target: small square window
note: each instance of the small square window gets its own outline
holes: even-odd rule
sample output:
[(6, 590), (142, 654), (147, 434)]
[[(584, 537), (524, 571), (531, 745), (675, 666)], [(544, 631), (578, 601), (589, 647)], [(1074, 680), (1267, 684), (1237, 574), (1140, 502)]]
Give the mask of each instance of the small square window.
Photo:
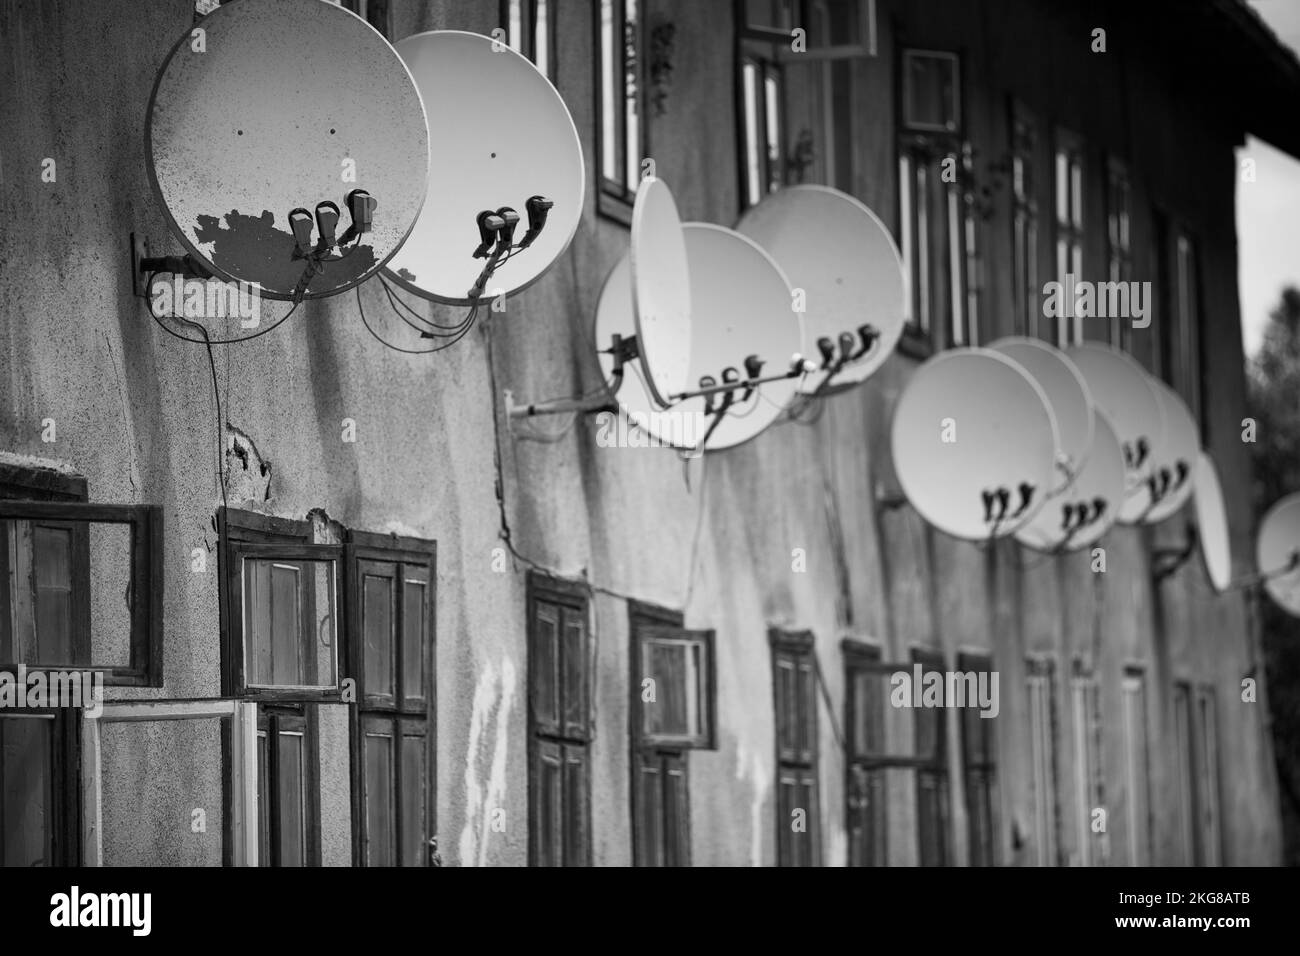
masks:
[(961, 127), (958, 58), (955, 54), (942, 52), (910, 50), (903, 53), (903, 124), (909, 130), (958, 133)]
[(82, 502), (0, 501), (0, 667), (78, 668), (103, 672), (105, 684), (158, 687), (162, 685), (160, 510), (154, 506), (89, 504)]
[[(713, 651), (713, 631), (691, 631), (670, 627), (644, 627), (639, 630), (640, 688), (640, 729), (643, 745), (709, 749), (714, 746), (712, 721)], [(654, 692), (647, 702), (648, 691)]]
[(339, 700), (340, 687), (338, 571), (342, 555), (341, 546), (311, 543), (312, 533), (310, 524), (222, 509), (222, 575), (223, 696), (272, 701)]

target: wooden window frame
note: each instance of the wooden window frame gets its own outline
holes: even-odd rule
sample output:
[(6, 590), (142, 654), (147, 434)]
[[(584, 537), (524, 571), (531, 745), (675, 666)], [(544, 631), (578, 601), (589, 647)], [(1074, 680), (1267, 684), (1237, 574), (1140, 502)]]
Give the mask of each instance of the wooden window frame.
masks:
[[(95, 504), (62, 500), (54, 501), (0, 499), (0, 521), (19, 520), (79, 523), (87, 533), (74, 535), (73, 644), (84, 648), (88, 658), (93, 654), (94, 637), (89, 604), (89, 580), (92, 558), (89, 552), (89, 524), (122, 524), (130, 528), (130, 616), (129, 663), (123, 666), (44, 662), (23, 662), (41, 670), (62, 669), (102, 672), (105, 686), (161, 687), (163, 683), (163, 637), (162, 618), (164, 578), (162, 567), (162, 509), (155, 505)], [(0, 670), (15, 672), (18, 662), (1, 662)], [(0, 601), (0, 612), (9, 614), (7, 593)], [(74, 586), (80, 582), (85, 589), (79, 599)], [(0, 554), (0, 565), (7, 565), (7, 557)]]
[[(613, 138), (615, 148), (614, 164), (620, 175), (616, 180), (605, 176), (605, 137), (603, 61), (605, 46), (602, 30), (602, 7), (609, 3), (615, 24), (625, 25), (627, 0), (592, 0), (593, 20), (593, 75), (595, 138), (595, 161), (593, 165), (596, 178), (597, 213), (630, 227), (633, 203), (640, 179), (639, 172), (634, 183), (628, 180), (630, 137), (626, 129), (628, 92), (625, 43), (618, 42), (616, 50), (611, 52), (611, 64), (615, 75), (614, 90), (620, 101)], [(635, 96), (638, 156), (636, 163), (639, 171), (641, 159), (650, 155), (648, 128), (645, 61), (648, 48), (645, 6), (650, 0), (630, 0), (636, 5), (636, 17), (633, 28), (638, 61), (635, 65)]]
[[(1125, 748), (1126, 812), (1130, 866), (1146, 866), (1152, 864), (1152, 845), (1150, 763), (1150, 743), (1146, 672), (1140, 665), (1127, 665), (1124, 670), (1121, 688), (1123, 707), (1123, 725)], [(1134, 725), (1132, 709), (1135, 705), (1137, 721)]]
[[(222, 506), (218, 511), (219, 561), (219, 607), (221, 638), (222, 696), (268, 703), (283, 702), (341, 702), (346, 652), (340, 645), (343, 628), (340, 623), (345, 616), (342, 575), (344, 552), (341, 545), (312, 544), (313, 532), (311, 522), (281, 518)], [(331, 562), (334, 599), (333, 628), (334, 686), (273, 686), (249, 685), (246, 678), (247, 664), (244, 642), (244, 594), (242, 568), (245, 557), (294, 561)], [(302, 627), (305, 636), (309, 625), (315, 640), (317, 625), (304, 619)]]
[[(313, 705), (259, 705), (257, 715), (257, 734), (259, 738), (265, 735), (267, 742), (267, 799), (264, 805), (260, 794), (261, 769), (259, 761), (259, 857), (262, 866), (277, 867), (284, 866), (281, 855), (279, 790), (280, 761), (278, 740), (282, 733), (302, 734), (303, 835), (302, 866), (321, 866), (321, 816), (319, 796), (319, 755), (318, 732)], [(268, 826), (267, 852), (263, 852), (260, 843), (261, 811), (266, 811)]]
[[(655, 749), (681, 751), (696, 749), (705, 750), (716, 750), (716, 672), (715, 631), (711, 630), (687, 630), (680, 627), (664, 625), (643, 625), (632, 630), (632, 684), (636, 691), (632, 698), (632, 727), (638, 749)], [(641, 694), (642, 682), (645, 678), (644, 655), (646, 644), (652, 641), (667, 641), (699, 646), (702, 651), (704, 674), (703, 699), (698, 702), (703, 728), (700, 734), (653, 734), (645, 728), (646, 709)]]
[[(1112, 155), (1106, 161), (1107, 176), (1105, 193), (1107, 225), (1106, 235), (1107, 249), (1107, 279), (1111, 282), (1130, 282), (1133, 276), (1132, 231), (1133, 207), (1133, 194), (1132, 179), (1127, 163), (1119, 157)], [(1125, 351), (1131, 351), (1131, 322), (1121, 317), (1111, 317), (1107, 341), (1112, 345)]]
[[(551, 826), (559, 841), (558, 851), (565, 866), (592, 866), (591, 785), (591, 757), (596, 728), (592, 713), (593, 678), (590, 592), (586, 585), (533, 571), (527, 575), (527, 595), (528, 695), (527, 699), (529, 828), (528, 835), (529, 866), (539, 866), (544, 864), (541, 841), (543, 796), (540, 765), (549, 758), (560, 763), (560, 821), (552, 819)], [(565, 662), (557, 658), (555, 665), (558, 676), (556, 721), (553, 725), (539, 720), (534, 701), (535, 690), (539, 687), (536, 622), (538, 604), (552, 605), (570, 611), (585, 622), (582, 673), (583, 705), (580, 725), (567, 720), (563, 693)], [(581, 765), (579, 827), (572, 833), (563, 813), (563, 795), (568, 776), (567, 768), (575, 762)]]
[[(553, 84), (556, 76), (555, 43), (556, 10), (559, 0), (499, 0), (499, 24), (506, 32), (508, 45), (535, 65)], [(538, 64), (538, 24), (545, 22), (544, 63)], [(511, 22), (511, 8), (516, 5), (520, 10), (520, 37), (514, 37)], [(544, 21), (538, 19), (538, 9), (541, 4), (545, 4)]]
[(256, 703), (230, 700), (158, 701), (137, 700), (105, 702), (99, 718), (86, 718), (81, 721), (82, 764), (82, 792), (85, 810), (82, 820), (83, 866), (103, 866), (102, 775), (102, 725), (113, 722), (150, 722), (166, 720), (218, 719), (222, 722), (223, 794), (223, 866), (257, 866), (259, 850), (258, 811), (257, 708)]
[[(639, 632), (643, 629), (669, 628), (684, 629), (684, 615), (680, 612), (637, 601), (629, 601), (629, 691), (631, 804), (634, 866), (690, 866), (692, 851), (690, 820), (690, 786), (688, 748), (675, 745), (654, 744), (644, 741), (641, 731), (640, 685)], [(647, 815), (642, 796), (643, 773), (649, 767), (657, 767), (660, 774), (660, 808), (663, 814), (658, 820), (653, 839), (645, 824)], [(678, 814), (670, 821), (668, 809), (668, 780), (670, 775), (681, 776), (681, 799), (676, 806)], [(678, 836), (675, 843), (668, 841), (669, 833)]]
[[(32, 719), (51, 721), (47, 814), (51, 851), (46, 866), (75, 867), (82, 862), (82, 770), (80, 721), (74, 707), (38, 709), (0, 710), (0, 728), (8, 721)], [(0, 818), (0, 834), (4, 821)]]
[(1040, 200), (1039, 195), (1041, 166), (1039, 148), (1041, 142), (1037, 117), (1026, 105), (1013, 98), (1010, 103), (1010, 185), (1009, 196), (1011, 205), (1013, 306), (1017, 333), (1033, 338), (1043, 337), (1041, 286), (1039, 275)]
[[(783, 772), (810, 775), (813, 785), (814, 805), (806, 808), (808, 826), (804, 834), (809, 838), (810, 857), (807, 865), (813, 867), (823, 865), (822, 830), (820, 815), (821, 786), (820, 779), (819, 698), (821, 681), (819, 664), (816, 657), (814, 634), (809, 630), (796, 631), (771, 628), (768, 633), (773, 680), (776, 829), (777, 866), (795, 866), (789, 837), (791, 820), (783, 811), (780, 795)], [(793, 717), (808, 717), (807, 738), (810, 744), (806, 755), (784, 756), (782, 746), (782, 717), (780, 679), (777, 662), (784, 657), (796, 662), (805, 657), (811, 662), (813, 683), (807, 704), (807, 713)]]
[[(353, 866), (366, 867), (369, 841), (367, 759), (370, 731), (387, 731), (392, 741), (392, 830), (394, 837), (394, 866), (403, 866), (403, 792), (406, 785), (401, 746), (404, 738), (424, 738), (424, 816), (425, 838), (420, 865), (430, 865), (437, 832), (436, 662), (437, 544), (432, 540), (347, 529), (345, 536), (343, 568), (346, 630), (346, 674), (355, 684), (355, 703), (349, 707)], [(407, 666), (404, 643), (405, 608), (403, 587), (397, 587), (393, 597), (393, 695), (370, 694), (366, 686), (365, 670), (364, 597), (364, 566), (373, 562), (395, 565), (394, 579), (399, 586), (411, 582), (406, 577), (408, 567), (419, 567), (427, 576), (423, 613), (425, 637), (420, 670), (421, 695), (407, 697), (405, 690)]]
[[(1053, 279), (1064, 284), (1066, 279), (1061, 270), (1061, 260), (1063, 247), (1069, 260), (1066, 270), (1081, 281), (1087, 278), (1088, 260), (1087, 232), (1088, 228), (1087, 199), (1089, 184), (1090, 164), (1085, 142), (1081, 136), (1069, 128), (1057, 125), (1053, 131)], [(1054, 342), (1060, 349), (1086, 340), (1082, 317), (1076, 315), (1072, 317), (1060, 316), (1054, 331)], [(1061, 171), (1063, 158), (1067, 169), (1067, 180), (1062, 184)], [(1063, 184), (1065, 211), (1061, 209)]]
[[(1026, 662), (1027, 694), (1031, 752), (1031, 804), (1034, 816), (1035, 862), (1041, 866), (1055, 866), (1060, 864), (1061, 833), (1060, 828), (1059, 772), (1057, 733), (1059, 723), (1056, 687), (1056, 662), (1051, 656), (1031, 655)], [(1040, 726), (1034, 718), (1034, 683), (1039, 681), (1044, 689), (1045, 722)], [(1040, 746), (1042, 761), (1043, 781), (1038, 780), (1038, 761)], [(1036, 736), (1036, 730), (1043, 735), (1041, 739)]]
[[(998, 751), (995, 717), (984, 717), (980, 709), (970, 707), (967, 700), (968, 706), (961, 711), (961, 736), (963, 785), (967, 824), (968, 866), (997, 866), (1000, 860), (999, 825), (999, 800)], [(965, 673), (976, 672), (994, 673), (994, 660), (991, 654), (984, 652), (962, 652), (957, 655), (957, 670)], [(980, 813), (973, 796), (975, 788), (973, 778), (976, 774), (980, 775), (988, 792), (988, 820), (977, 823)], [(986, 856), (981, 856), (977, 832), (977, 826), (986, 831), (988, 852)], [(980, 748), (984, 758), (978, 760), (974, 755), (976, 751), (972, 738), (975, 727), (983, 738)]]

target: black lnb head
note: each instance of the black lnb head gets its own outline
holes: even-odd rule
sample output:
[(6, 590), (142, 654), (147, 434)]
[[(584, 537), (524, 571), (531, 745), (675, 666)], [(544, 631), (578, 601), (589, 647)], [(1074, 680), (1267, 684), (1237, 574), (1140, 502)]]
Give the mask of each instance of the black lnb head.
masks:
[(528, 229), (520, 243), (519, 249), (527, 248), (536, 239), (543, 229), (546, 223), (549, 211), (554, 205), (554, 201), (539, 195), (535, 195), (526, 200), (526, 210), (528, 218)]
[(374, 212), (377, 206), (377, 201), (364, 189), (354, 189), (347, 194), (346, 201), (351, 218), (352, 224), (350, 228), (358, 234), (372, 231)]
[(507, 251), (513, 246), (516, 227), (520, 220), (519, 214), (511, 207), (503, 206), (497, 210), (497, 214), (503, 221), (499, 236), (501, 246)]
[(834, 342), (828, 337), (823, 336), (817, 339), (817, 346), (823, 361), (821, 367), (824, 369), (829, 367), (834, 361)]
[(848, 332), (841, 332), (838, 338), (838, 341), (842, 363), (851, 360), (854, 356), (854, 349), (855, 343), (854, 336)]
[(861, 347), (854, 356), (855, 359), (860, 357), (866, 354), (880, 337), (879, 330), (869, 324), (864, 324), (858, 327), (857, 331), (861, 340)]
[(740, 381), (740, 372), (734, 367), (728, 367), (722, 371), (722, 377), (724, 384), (728, 384), (735, 383)]
[(319, 235), (317, 251), (331, 251), (336, 245), (336, 231), (340, 216), (340, 211), (337, 205), (329, 200), (317, 204), (315, 211), (315, 218)]
[(290, 226), (296, 241), (297, 247), (295, 254), (297, 258), (307, 258), (312, 252), (312, 215), (307, 209), (299, 207), (292, 210), (288, 217)]
[(765, 363), (759, 356), (751, 354), (745, 358), (744, 363), (747, 378), (752, 380), (760, 377)]
[(476, 220), (480, 234), (480, 244), (473, 253), (473, 258), (485, 258), (497, 241), (498, 234), (505, 224), (504, 220), (495, 212), (491, 210), (484, 210), (477, 215)]

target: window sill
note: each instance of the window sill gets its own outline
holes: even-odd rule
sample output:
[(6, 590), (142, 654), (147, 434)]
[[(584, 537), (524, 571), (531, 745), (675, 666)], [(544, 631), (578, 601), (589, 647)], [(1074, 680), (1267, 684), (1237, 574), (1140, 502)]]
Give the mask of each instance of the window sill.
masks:
[(623, 197), (600, 190), (597, 195), (597, 211), (600, 216), (610, 219), (630, 228), (632, 221), (633, 205), (631, 201)]
[(899, 340), (897, 348), (898, 352), (911, 358), (923, 361), (931, 357), (935, 351), (934, 344), (927, 334), (915, 326), (907, 326)]

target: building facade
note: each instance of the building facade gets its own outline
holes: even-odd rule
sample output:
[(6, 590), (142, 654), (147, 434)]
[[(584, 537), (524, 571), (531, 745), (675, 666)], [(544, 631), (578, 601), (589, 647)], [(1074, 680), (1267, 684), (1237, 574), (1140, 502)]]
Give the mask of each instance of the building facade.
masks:
[[(176, 252), (147, 175), (143, 132), (154, 74), (195, 15), (182, 0), (6, 2), (0, 5), (1, 239), (0, 482), (8, 578), (4, 664), (112, 668), (103, 715), (91, 722), (76, 708), (0, 712), (4, 861), (181, 864), (424, 865), (436, 849), (445, 865), (1020, 865), (1275, 864), (1281, 851), (1276, 779), (1251, 592), (1214, 593), (1197, 556), (1171, 570), (1192, 509), (1154, 528), (1114, 527), (1096, 551), (1050, 558), (1003, 540), (986, 549), (933, 532), (900, 498), (888, 441), (891, 411), (913, 368), (936, 351), (1021, 333), (1062, 345), (1100, 338), (1130, 352), (1189, 403), (1222, 478), (1238, 575), (1253, 553), (1233, 199), (1247, 129), (1297, 153), (1297, 137), (1268, 106), (1300, 87), (1297, 63), (1235, 0), (1143, 5), (943, 0), (784, 3), (665, 0), (351, 3), (393, 40), (428, 29), (495, 30), (550, 76), (573, 114), (589, 168), (586, 210), (571, 247), (548, 273), (453, 347), (432, 355), (398, 354), (366, 334), (354, 295), (306, 303), (273, 334), (208, 351), (162, 334), (132, 286), (129, 235)], [(743, 210), (785, 184), (826, 183), (863, 200), (892, 228), (907, 267), (911, 308), (903, 344), (874, 378), (740, 447), (685, 464), (670, 448), (608, 446), (593, 415), (511, 427), (502, 411), (504, 390), (529, 400), (586, 393), (601, 384), (590, 333), (601, 282), (628, 248), (630, 200), (650, 158), (687, 219), (733, 225)], [(1150, 323), (1045, 317), (1043, 284), (1069, 271), (1095, 281), (1151, 282)], [(915, 667), (998, 676), (995, 718), (974, 708), (893, 706), (891, 675)], [(422, 348), (390, 315), (372, 282), (359, 295), (385, 337)], [(451, 325), (458, 310), (420, 304), (426, 315)], [(430, 130), (435, 148), (454, 148), (454, 131)]]

